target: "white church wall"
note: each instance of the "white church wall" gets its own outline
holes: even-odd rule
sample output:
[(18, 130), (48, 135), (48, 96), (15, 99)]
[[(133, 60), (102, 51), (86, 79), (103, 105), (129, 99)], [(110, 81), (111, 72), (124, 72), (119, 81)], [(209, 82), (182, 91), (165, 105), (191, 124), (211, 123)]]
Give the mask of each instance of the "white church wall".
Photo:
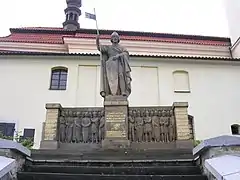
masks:
[(240, 39), (238, 39), (238, 40), (234, 45), (232, 48), (232, 56), (235, 58), (240, 58)]
[[(132, 93), (129, 99), (131, 106), (139, 106), (172, 105), (173, 102), (178, 101), (189, 102), (189, 114), (194, 115), (196, 135), (196, 139), (203, 139), (223, 134), (231, 134), (230, 126), (233, 124), (240, 124), (240, 116), (238, 112), (240, 105), (240, 98), (239, 93), (240, 85), (239, 81), (240, 73), (240, 64), (236, 62), (212, 63), (199, 63), (195, 60), (191, 61), (195, 63), (166, 60), (154, 59), (132, 58), (130, 62), (132, 69)], [(35, 147), (39, 147), (39, 143), (41, 139), (42, 124), (45, 120), (45, 103), (60, 103), (65, 107), (102, 106), (102, 99), (99, 95), (99, 78), (100, 72), (99, 61), (97, 57), (20, 57), (0, 56), (0, 80), (1, 84), (0, 93), (0, 119), (4, 121), (18, 121), (18, 130), (22, 130), (25, 128), (32, 128), (36, 129), (35, 138)], [(62, 91), (49, 90), (51, 70), (53, 66), (63, 66), (68, 68), (68, 74), (67, 89)], [(177, 70), (188, 72), (190, 92), (178, 93), (174, 92), (175, 86), (173, 72)]]

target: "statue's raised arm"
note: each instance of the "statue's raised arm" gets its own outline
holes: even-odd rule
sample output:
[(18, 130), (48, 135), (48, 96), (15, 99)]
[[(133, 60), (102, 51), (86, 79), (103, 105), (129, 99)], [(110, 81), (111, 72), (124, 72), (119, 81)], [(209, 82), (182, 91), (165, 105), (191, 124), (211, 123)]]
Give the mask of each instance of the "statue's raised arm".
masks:
[(96, 44), (98, 49), (101, 53), (102, 55), (103, 65), (101, 65), (101, 68), (103, 73), (101, 73), (101, 90), (100, 94), (104, 97), (109, 95), (114, 96), (129, 96), (131, 92), (131, 81), (132, 81), (130, 73), (131, 69), (129, 65), (129, 54), (125, 47), (119, 46), (120, 38), (117, 32), (113, 32), (111, 36), (111, 41), (112, 45), (101, 45), (99, 41), (99, 36), (97, 36), (96, 40)]

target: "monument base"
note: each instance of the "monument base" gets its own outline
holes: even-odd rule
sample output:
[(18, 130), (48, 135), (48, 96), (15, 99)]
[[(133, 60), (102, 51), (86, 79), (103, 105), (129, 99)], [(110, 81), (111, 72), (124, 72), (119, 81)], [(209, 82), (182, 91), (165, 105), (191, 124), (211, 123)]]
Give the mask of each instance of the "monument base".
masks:
[(127, 130), (128, 104), (127, 97), (119, 96), (109, 96), (107, 97), (106, 97), (104, 102), (105, 116), (105, 138), (102, 142), (102, 148), (105, 149), (116, 149), (127, 148), (130, 146), (130, 142), (127, 138)]
[(59, 147), (59, 142), (58, 141), (48, 140), (44, 140), (42, 141), (41, 141), (40, 145), (40, 149), (45, 149), (52, 150), (60, 148)]
[(103, 140), (102, 143), (102, 148), (105, 149), (128, 149), (130, 146), (130, 141), (124, 138), (120, 139), (122, 138), (107, 138)]

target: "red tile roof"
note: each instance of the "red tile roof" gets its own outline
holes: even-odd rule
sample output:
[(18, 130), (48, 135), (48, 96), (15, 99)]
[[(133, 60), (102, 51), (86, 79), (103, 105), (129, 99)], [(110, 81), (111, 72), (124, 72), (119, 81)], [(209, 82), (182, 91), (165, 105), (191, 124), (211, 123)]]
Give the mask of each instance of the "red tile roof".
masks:
[[(81, 29), (76, 31), (66, 30), (62, 28), (38, 27), (25, 27), (27, 28), (22, 28), (10, 29), (11, 33), (8, 37), (0, 37), (0, 42), (12, 42), (35, 43), (40, 43), (59, 44), (63, 44), (63, 37), (80, 38), (88, 38), (92, 39), (96, 37), (96, 30), (90, 29)], [(216, 46), (231, 46), (230, 38), (220, 37), (199, 36), (191, 35), (170, 34), (160, 33), (135, 32), (128, 31), (118, 31), (120, 35), (122, 40), (146, 41), (159, 42), (177, 43), (192, 44), (211, 45)], [(108, 30), (101, 30), (100, 33), (102, 39), (109, 39), (112, 31)]]

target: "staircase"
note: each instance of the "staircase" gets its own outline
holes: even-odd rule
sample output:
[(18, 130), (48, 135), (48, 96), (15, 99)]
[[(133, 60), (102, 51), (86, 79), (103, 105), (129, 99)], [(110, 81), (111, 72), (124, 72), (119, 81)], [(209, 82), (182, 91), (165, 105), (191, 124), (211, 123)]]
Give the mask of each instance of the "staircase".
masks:
[(201, 174), (200, 168), (195, 164), (190, 150), (177, 150), (129, 151), (105, 151), (83, 152), (55, 151), (46, 151), (40, 150), (32, 152), (32, 159), (28, 159), (22, 172), (18, 172), (18, 180), (77, 180), (81, 179), (86, 180), (207, 180), (207, 178)]

